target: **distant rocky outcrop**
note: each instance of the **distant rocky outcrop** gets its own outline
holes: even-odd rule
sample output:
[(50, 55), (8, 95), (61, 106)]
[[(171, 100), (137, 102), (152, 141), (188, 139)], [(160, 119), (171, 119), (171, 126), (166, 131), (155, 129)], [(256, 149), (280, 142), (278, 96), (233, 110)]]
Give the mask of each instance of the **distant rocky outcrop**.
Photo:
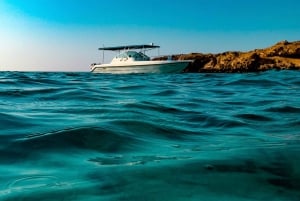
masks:
[[(269, 48), (261, 49), (257, 49), (247, 52), (230, 51), (218, 54), (210, 54), (194, 53), (177, 55), (173, 55), (171, 59), (178, 60), (194, 60), (185, 70), (185, 72), (253, 72), (264, 71), (274, 69), (278, 70), (285, 69), (300, 70), (300, 41), (292, 42), (282, 41)], [(167, 59), (167, 57), (160, 57), (155, 60), (163, 60)]]

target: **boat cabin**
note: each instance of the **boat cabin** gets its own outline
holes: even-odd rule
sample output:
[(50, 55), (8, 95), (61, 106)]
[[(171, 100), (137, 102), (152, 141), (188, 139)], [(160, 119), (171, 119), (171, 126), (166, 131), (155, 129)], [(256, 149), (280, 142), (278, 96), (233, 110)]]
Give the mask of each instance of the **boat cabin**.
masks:
[[(111, 62), (112, 63), (128, 62), (141, 61), (149, 61), (151, 60), (150, 57), (145, 54), (145, 52), (150, 50), (153, 49), (161, 47), (153, 44), (149, 44), (151, 45), (135, 45), (123, 46), (111, 47), (107, 47), (99, 48), (99, 50), (103, 50), (103, 56), (102, 58), (104, 63), (104, 51), (118, 51), (120, 52), (119, 53), (116, 57), (115, 56)], [(141, 50), (138, 52), (134, 50), (136, 50)], [(120, 53), (122, 50), (124, 52)]]

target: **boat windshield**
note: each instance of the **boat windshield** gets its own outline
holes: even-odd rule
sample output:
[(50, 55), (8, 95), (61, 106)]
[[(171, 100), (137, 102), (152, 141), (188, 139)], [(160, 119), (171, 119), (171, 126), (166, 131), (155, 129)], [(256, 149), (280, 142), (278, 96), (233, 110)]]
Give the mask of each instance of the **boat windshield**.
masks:
[(117, 56), (116, 58), (122, 59), (127, 58), (133, 58), (133, 60), (138, 61), (148, 61), (151, 59), (148, 56), (141, 52), (129, 51), (125, 52), (124, 52)]

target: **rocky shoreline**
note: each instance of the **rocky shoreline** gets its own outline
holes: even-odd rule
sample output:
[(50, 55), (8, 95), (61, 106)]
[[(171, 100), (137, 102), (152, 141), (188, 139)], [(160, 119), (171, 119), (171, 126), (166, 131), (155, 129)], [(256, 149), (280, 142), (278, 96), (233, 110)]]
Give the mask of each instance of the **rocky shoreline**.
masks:
[[(177, 60), (195, 60), (183, 71), (188, 72), (220, 72), (224, 73), (243, 72), (257, 72), (271, 70), (300, 70), (300, 41), (291, 42), (285, 41), (281, 41), (274, 45), (274, 46), (263, 49), (257, 49), (250, 51), (246, 52), (232, 51), (216, 54), (209, 54), (195, 53), (175, 55), (172, 56), (172, 59)], [(155, 60), (166, 60), (168, 57), (160, 57)]]

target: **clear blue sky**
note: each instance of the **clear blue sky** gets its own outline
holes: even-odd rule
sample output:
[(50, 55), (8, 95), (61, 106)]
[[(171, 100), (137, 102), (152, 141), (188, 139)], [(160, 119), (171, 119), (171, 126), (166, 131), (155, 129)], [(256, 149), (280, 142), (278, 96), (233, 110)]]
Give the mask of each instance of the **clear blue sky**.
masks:
[[(107, 46), (149, 43), (153, 42), (161, 46), (160, 54), (170, 54), (195, 52), (214, 53), (232, 50), (243, 51), (270, 46), (281, 40), (300, 40), (300, 23), (299, 16), (300, 4), (299, 0), (182, 0), (165, 1), (161, 0), (150, 0), (146, 1), (136, 0), (45, 0), (0, 0), (0, 70), (21, 70), (88, 71), (90, 63), (99, 62), (101, 54), (97, 49), (103, 45)], [(158, 54), (154, 50), (153, 55)]]

